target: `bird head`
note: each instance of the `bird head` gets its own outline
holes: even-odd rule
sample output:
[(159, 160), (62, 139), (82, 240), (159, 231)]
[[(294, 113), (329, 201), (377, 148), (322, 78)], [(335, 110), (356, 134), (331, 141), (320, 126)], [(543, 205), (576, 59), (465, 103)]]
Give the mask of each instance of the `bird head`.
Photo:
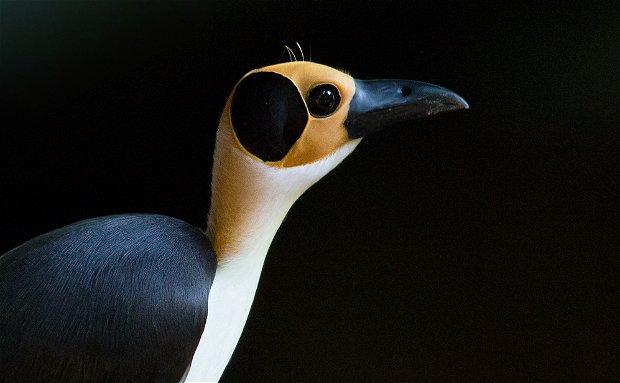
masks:
[(270, 166), (286, 168), (309, 164), (323, 159), (339, 150), (343, 146), (397, 122), (468, 107), (466, 102), (453, 92), (435, 85), (409, 80), (358, 80), (343, 72), (327, 66), (311, 62), (291, 62), (269, 66), (249, 72), (237, 84), (231, 95), (225, 112), (229, 117), (236, 145), (249, 156)]

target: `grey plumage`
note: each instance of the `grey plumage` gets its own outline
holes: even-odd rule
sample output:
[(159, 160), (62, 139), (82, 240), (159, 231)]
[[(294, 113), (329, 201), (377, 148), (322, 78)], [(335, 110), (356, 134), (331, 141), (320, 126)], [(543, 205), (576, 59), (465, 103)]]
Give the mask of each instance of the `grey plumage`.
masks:
[(178, 382), (188, 367), (203, 330), (206, 318), (209, 290), (215, 273), (216, 261), (210, 242), (201, 230), (177, 219), (158, 215), (136, 214), (101, 217), (78, 222), (32, 239), (0, 257), (0, 364), (2, 371), (0, 381), (15, 382)]

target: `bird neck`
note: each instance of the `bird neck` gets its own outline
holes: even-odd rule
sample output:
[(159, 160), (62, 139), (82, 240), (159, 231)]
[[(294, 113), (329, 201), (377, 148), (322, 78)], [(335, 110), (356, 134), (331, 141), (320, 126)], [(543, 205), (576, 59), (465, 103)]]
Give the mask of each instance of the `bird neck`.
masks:
[(316, 162), (293, 167), (282, 167), (260, 161), (244, 150), (234, 135), (228, 111), (230, 107), (229, 102), (222, 116), (216, 138), (212, 176), (211, 206), (208, 217), (207, 232), (216, 253), (219, 268), (231, 262), (239, 262), (243, 256), (257, 256), (266, 252), (275, 234), (293, 203), (310, 187), (335, 167), (354, 150), (362, 139), (356, 139), (344, 144), (333, 153)]
[(286, 174), (289, 169), (272, 167), (249, 156), (238, 147), (229, 129), (220, 128), (217, 134), (212, 181), (211, 208), (208, 217), (207, 233), (217, 254), (219, 268), (231, 262), (239, 262), (243, 256), (255, 256), (266, 251), (283, 219), (294, 202), (311, 184), (307, 182), (287, 182)]
[(257, 160), (242, 149), (233, 134), (226, 108), (217, 133), (212, 179), (211, 207), (208, 218), (207, 232), (217, 256), (218, 266), (209, 297), (209, 310), (205, 329), (193, 359), (187, 381), (217, 381), (223, 372), (240, 337), (252, 304), (268, 249), (278, 229), (290, 208), (302, 193), (331, 170), (353, 151), (360, 140), (349, 142), (331, 155), (314, 163), (290, 168), (276, 167)]

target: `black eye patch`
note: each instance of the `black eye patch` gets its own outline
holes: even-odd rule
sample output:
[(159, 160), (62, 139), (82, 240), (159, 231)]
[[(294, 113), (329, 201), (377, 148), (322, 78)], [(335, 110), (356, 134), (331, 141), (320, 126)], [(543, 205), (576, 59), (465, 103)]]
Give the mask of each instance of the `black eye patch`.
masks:
[(231, 123), (239, 141), (247, 151), (264, 161), (279, 161), (284, 157), (303, 132), (308, 120), (308, 112), (304, 102), (298, 90), (291, 80), (279, 74), (271, 72), (258, 72), (245, 77), (237, 86), (231, 102)]

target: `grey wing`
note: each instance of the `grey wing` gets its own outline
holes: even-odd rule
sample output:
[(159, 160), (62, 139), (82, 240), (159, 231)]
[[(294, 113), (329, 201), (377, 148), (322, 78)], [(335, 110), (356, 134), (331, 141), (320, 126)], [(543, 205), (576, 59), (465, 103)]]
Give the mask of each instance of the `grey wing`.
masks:
[(0, 257), (0, 381), (15, 382), (178, 382), (187, 370), (203, 330), (208, 312), (208, 297), (216, 266), (215, 254), (209, 241), (199, 229), (177, 219), (156, 215), (137, 214), (102, 217), (79, 222), (35, 238)]

